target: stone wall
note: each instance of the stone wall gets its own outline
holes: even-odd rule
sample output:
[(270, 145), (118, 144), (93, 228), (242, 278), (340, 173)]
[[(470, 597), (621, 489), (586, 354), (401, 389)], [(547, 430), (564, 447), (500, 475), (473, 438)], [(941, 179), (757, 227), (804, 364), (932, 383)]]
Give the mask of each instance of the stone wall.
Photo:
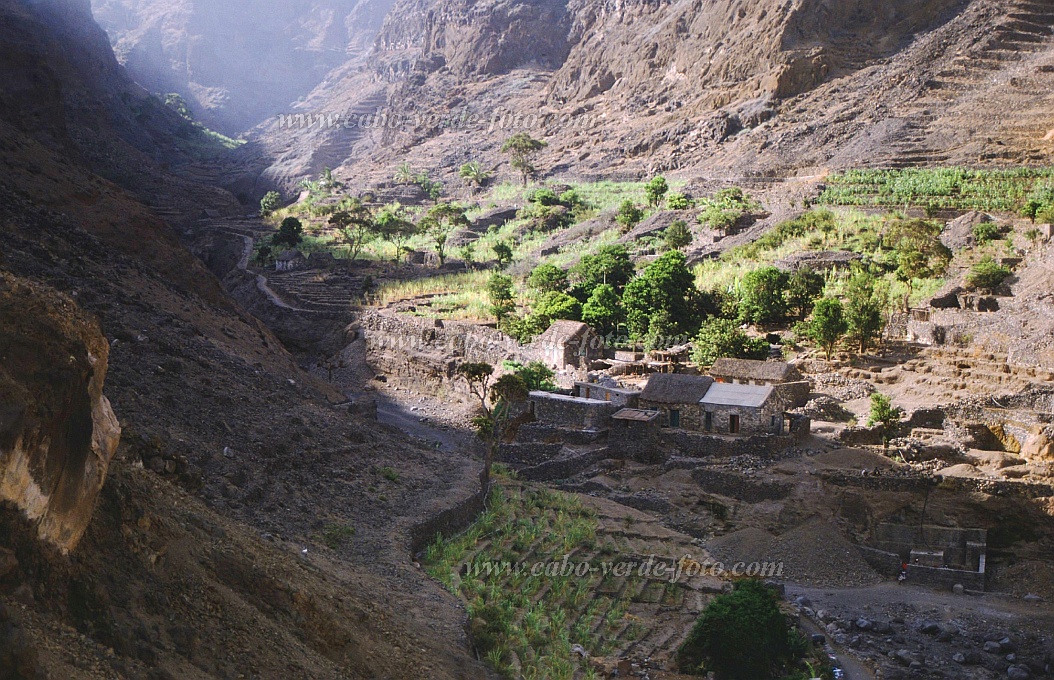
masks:
[(605, 448), (596, 451), (564, 458), (543, 463), (536, 466), (519, 470), (518, 474), (519, 478), (528, 481), (551, 481), (568, 479), (588, 469), (601, 461), (611, 457), (611, 452)]
[(498, 462), (510, 465), (516, 468), (531, 467), (550, 461), (559, 457), (563, 448), (563, 443), (553, 443), (534, 442), (530, 443), (517, 443), (501, 444), (495, 457), (497, 463)]
[(556, 426), (550, 424), (534, 422), (522, 425), (518, 428), (516, 440), (522, 443), (540, 442), (547, 443), (561, 443), (571, 445), (585, 445), (594, 444), (606, 438), (608, 433), (606, 430), (585, 430), (577, 428), (571, 428)]
[(410, 546), (411, 554), (416, 556), (423, 552), (427, 547), (438, 535), (451, 536), (461, 532), (474, 522), (479, 515), (485, 510), (485, 499), (482, 492), (478, 492), (453, 507), (428, 520), (413, 527), (410, 531)]
[(950, 591), (956, 585), (961, 585), (968, 590), (983, 592), (986, 586), (986, 576), (985, 572), (978, 572), (943, 568), (927, 567), (918, 565), (908, 564), (906, 582)]
[(791, 493), (793, 486), (789, 483), (757, 481), (749, 479), (738, 473), (722, 471), (705, 467), (700, 467), (692, 471), (692, 477), (705, 492), (723, 496), (751, 503), (756, 503), (769, 500), (781, 500), (785, 498)]
[(499, 368), (504, 360), (527, 361), (525, 350), (518, 342), (495, 329), (466, 323), (443, 321), (401, 315), (370, 312), (359, 317), (355, 325), (365, 339), (367, 361), (373, 370), (388, 377), (413, 382), (415, 389), (436, 394), (443, 394), (451, 390), (466, 393), (467, 389), (461, 380), (456, 379), (456, 367), (465, 362), (485, 362)]
[(773, 456), (785, 450), (794, 444), (793, 438), (770, 435), (760, 435), (749, 437), (721, 437), (699, 433), (665, 429), (661, 433), (661, 444), (675, 449), (684, 456), (695, 458), (708, 458), (712, 457), (723, 458), (740, 455), (749, 454), (765, 457)]
[(565, 395), (541, 392), (531, 392), (530, 399), (534, 406), (534, 415), (538, 422), (557, 426), (608, 429), (611, 417), (620, 407), (610, 402), (572, 397)]

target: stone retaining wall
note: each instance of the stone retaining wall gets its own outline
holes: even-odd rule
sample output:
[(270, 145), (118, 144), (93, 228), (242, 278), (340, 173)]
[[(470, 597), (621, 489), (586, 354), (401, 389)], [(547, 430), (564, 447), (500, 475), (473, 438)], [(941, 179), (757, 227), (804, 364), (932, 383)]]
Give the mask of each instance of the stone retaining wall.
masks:
[(437, 535), (451, 536), (461, 532), (470, 526), (485, 509), (484, 497), (482, 492), (477, 492), (468, 498), (431, 519), (412, 527), (410, 531), (410, 545), (411, 555), (416, 556), (427, 548)]
[(791, 493), (793, 486), (788, 483), (759, 481), (751, 480), (737, 473), (717, 470), (701, 467), (692, 471), (692, 477), (700, 486), (706, 492), (752, 503), (770, 500), (781, 500), (785, 498)]

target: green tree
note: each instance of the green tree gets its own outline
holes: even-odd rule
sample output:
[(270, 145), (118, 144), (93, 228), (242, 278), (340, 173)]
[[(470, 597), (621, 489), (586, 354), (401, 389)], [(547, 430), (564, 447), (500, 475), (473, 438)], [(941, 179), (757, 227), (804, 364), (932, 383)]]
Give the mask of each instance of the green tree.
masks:
[(460, 177), (468, 182), (473, 184), (478, 187), (484, 187), (492, 176), (489, 171), (486, 171), (478, 161), (472, 161), (461, 166), (459, 173)]
[(407, 250), (406, 242), (417, 233), (417, 226), (409, 218), (408, 214), (401, 204), (394, 202), (383, 207), (379, 210), (374, 220), (377, 231), (381, 237), (391, 243), (395, 248), (395, 261), (399, 260), (402, 254)]
[(556, 392), (558, 388), (554, 381), (555, 377), (555, 372), (542, 362), (534, 361), (524, 364), (512, 361), (503, 361), (503, 368), (519, 376), (525, 383), (529, 391), (541, 391)]
[(1028, 218), (1034, 224), (1039, 213), (1043, 207), (1043, 203), (1035, 198), (1029, 198), (1025, 203), (1020, 214), (1024, 217)]
[(627, 199), (621, 203), (616, 214), (616, 221), (620, 226), (624, 234), (629, 231), (643, 219), (644, 212), (631, 200)]
[(481, 475), (481, 488), (485, 496), (489, 495), (492, 464), (498, 448), (506, 433), (514, 405), (526, 401), (529, 391), (524, 379), (515, 374), (506, 374), (492, 382), (494, 368), (490, 364), (478, 362), (460, 364), (457, 369), (457, 373), (466, 383), (470, 393), (479, 401), (479, 410), (472, 422), (479, 436), (485, 442), (485, 452), (484, 465)]
[(515, 308), (513, 281), (507, 274), (495, 273), (491, 277), (487, 285), (487, 291), (491, 304), (491, 311), (500, 325)]
[(621, 299), (613, 286), (609, 284), (600, 284), (594, 288), (591, 294), (582, 307), (582, 320), (602, 335), (606, 336), (617, 331), (618, 324), (622, 321)]
[(733, 358), (763, 360), (768, 358), (770, 351), (769, 343), (761, 338), (752, 338), (745, 333), (733, 319), (712, 317), (703, 322), (698, 334), (693, 341), (693, 361), (700, 366), (711, 366), (718, 358)]
[(275, 246), (285, 246), (289, 248), (296, 248), (303, 240), (303, 227), (301, 222), (295, 217), (288, 217), (283, 220), (280, 226), (278, 233), (272, 237), (272, 244)]
[(504, 270), (511, 262), (513, 258), (513, 251), (510, 245), (504, 241), (498, 241), (493, 245), (492, 249), (495, 255), (499, 269)]
[(365, 245), (377, 235), (376, 226), (371, 211), (357, 199), (352, 199), (345, 210), (338, 211), (329, 218), (329, 224), (337, 229), (341, 238), (349, 250), (350, 261), (355, 261)]
[(811, 311), (815, 302), (823, 293), (825, 286), (825, 280), (823, 276), (807, 268), (803, 267), (796, 270), (788, 279), (785, 294), (787, 305), (796, 314), (799, 319), (804, 319)]
[(634, 275), (635, 269), (626, 247), (622, 245), (601, 246), (594, 255), (585, 255), (571, 271), (571, 276), (575, 281), (574, 294), (581, 300), (585, 300), (598, 285), (610, 284), (619, 296)]
[(758, 324), (769, 323), (777, 323), (783, 321), (787, 313), (787, 302), (785, 296), (788, 280), (787, 274), (772, 266), (766, 266), (747, 273), (740, 286), (740, 321)]
[(661, 176), (656, 176), (645, 185), (645, 196), (650, 207), (654, 208), (658, 207), (669, 190), (669, 186), (665, 178)]
[(845, 317), (849, 327), (849, 336), (857, 345), (861, 353), (865, 352), (881, 334), (885, 326), (884, 312), (885, 306), (884, 302), (876, 292), (874, 277), (866, 272), (860, 271), (851, 276), (846, 287)]
[(691, 244), (693, 239), (692, 234), (688, 228), (687, 223), (683, 220), (676, 220), (664, 231), (664, 239), (667, 250), (679, 250)]
[(650, 264), (626, 286), (622, 300), (628, 328), (632, 337), (641, 339), (653, 334), (651, 327), (655, 313), (664, 313), (672, 319), (673, 335), (690, 335), (698, 329), (700, 318), (701, 296), (694, 283), (694, 277), (686, 264), (686, 257), (678, 251), (669, 251)]
[(261, 199), (260, 204), (260, 212), (261, 216), (266, 217), (270, 216), (279, 206), (281, 202), (281, 195), (276, 191), (268, 191)]
[(756, 580), (743, 580), (735, 583), (732, 593), (719, 595), (710, 602), (677, 652), (677, 664), (682, 672), (702, 675), (711, 670), (721, 680), (763, 680), (784, 676), (785, 666), (794, 664), (803, 656), (805, 648), (798, 633), (788, 625), (785, 615), (780, 611), (777, 597), (770, 588)]
[(991, 256), (987, 256), (972, 267), (966, 278), (966, 283), (970, 288), (991, 291), (1000, 286), (1012, 273), (1010, 269), (997, 263)]
[(527, 282), (529, 287), (541, 293), (550, 292), (566, 292), (568, 288), (568, 273), (563, 269), (551, 263), (542, 263), (534, 268), (528, 278)]
[(889, 442), (898, 431), (903, 412), (899, 407), (893, 407), (890, 398), (880, 393), (876, 392), (871, 395), (871, 403), (868, 426), (872, 427), (877, 425), (881, 427), (884, 447), (888, 448)]
[(527, 132), (520, 132), (507, 139), (500, 148), (501, 152), (509, 156), (511, 166), (521, 174), (523, 185), (527, 186), (528, 180), (538, 171), (533, 164), (533, 157), (540, 151), (547, 146), (546, 142), (534, 139)]
[(533, 307), (533, 311), (536, 316), (550, 320), (581, 320), (582, 314), (582, 304), (575, 298), (563, 292), (552, 291), (543, 294), (538, 298)]
[(815, 304), (811, 318), (806, 325), (808, 337), (818, 344), (825, 352), (826, 359), (830, 361), (835, 347), (848, 331), (849, 326), (845, 318), (844, 309), (840, 301), (834, 298), (822, 298)]
[(445, 263), (446, 255), (446, 244), (450, 234), (458, 227), (467, 227), (470, 223), (465, 215), (465, 209), (452, 203), (439, 203), (433, 206), (419, 222), (418, 227), (421, 232), (427, 234), (432, 241), (441, 266)]

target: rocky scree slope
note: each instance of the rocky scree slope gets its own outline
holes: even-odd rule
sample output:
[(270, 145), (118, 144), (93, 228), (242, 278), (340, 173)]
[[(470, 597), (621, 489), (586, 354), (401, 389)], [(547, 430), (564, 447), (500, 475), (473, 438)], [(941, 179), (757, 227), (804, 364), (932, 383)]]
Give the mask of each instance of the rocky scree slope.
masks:
[[(609, 3), (598, 0), (466, 3), (460, 0), (405, 0), (394, 4), (364, 69), (333, 74), (303, 102), (302, 110), (337, 114), (381, 107), (417, 122), (386, 129), (346, 129), (341, 126), (294, 130), (263, 126), (251, 151), (249, 176), (286, 189), (324, 163), (333, 166), (343, 160), (355, 181), (389, 179), (392, 166), (408, 157), (419, 165), (450, 174), (467, 158), (502, 168), (498, 147), (513, 130), (492, 126), (497, 111), (552, 115), (548, 122), (531, 127), (532, 134), (551, 142), (538, 166), (557, 174), (636, 177), (659, 171), (698, 176), (810, 173), (853, 165), (1037, 162), (1050, 158), (1048, 132), (1054, 125), (1041, 96), (1054, 76), (1050, 8), (1032, 0), (951, 0), (835, 3), (812, 0), (791, 2), (679, 1)], [(441, 123), (467, 110), (479, 115), (479, 123), (461, 128)]]

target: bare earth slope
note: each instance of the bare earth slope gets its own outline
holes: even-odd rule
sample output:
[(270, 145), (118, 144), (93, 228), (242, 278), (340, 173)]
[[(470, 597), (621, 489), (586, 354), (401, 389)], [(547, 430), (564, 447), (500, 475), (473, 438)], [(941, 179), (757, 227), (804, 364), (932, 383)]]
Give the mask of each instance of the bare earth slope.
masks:
[[(230, 299), (204, 265), (181, 246), (173, 229), (138, 199), (164, 186), (180, 215), (207, 207), (235, 209), (231, 195), (165, 174), (154, 152), (179, 162), (180, 126), (122, 74), (84, 1), (34, 6), (7, 0), (0, 3), (0, 68), (6, 85), (0, 96), (0, 264), (5, 280), (59, 302), (37, 305), (15, 299), (1, 310), (3, 329), (22, 344), (0, 343), (9, 362), (0, 404), (0, 459), (5, 469), (4, 502), (0, 503), (0, 677), (14, 669), (28, 677), (322, 677), (483, 677), (483, 668), (470, 656), (456, 603), (412, 565), (409, 534), (419, 521), (468, 497), (478, 482), (471, 459), (429, 449), (394, 430), (352, 415), (335, 389), (303, 372), (269, 330)], [(73, 325), (85, 329), (83, 342), (32, 336)], [(47, 483), (8, 485), (8, 463)], [(22, 385), (48, 385), (52, 393), (21, 395)], [(111, 403), (117, 422), (108, 422), (99, 389)], [(52, 496), (44, 516), (37, 486)], [(104, 478), (119, 424), (120, 444)], [(79, 544), (74, 539), (92, 517)]]

